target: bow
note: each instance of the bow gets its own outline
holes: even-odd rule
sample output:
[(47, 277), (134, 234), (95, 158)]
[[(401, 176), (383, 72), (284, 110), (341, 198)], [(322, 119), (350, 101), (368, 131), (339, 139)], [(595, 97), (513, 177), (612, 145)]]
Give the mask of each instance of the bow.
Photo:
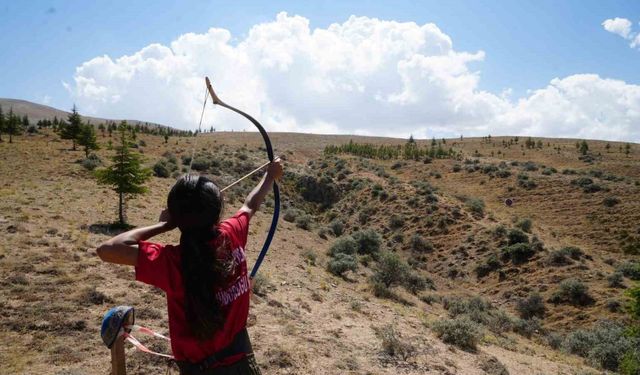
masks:
[[(265, 145), (269, 161), (273, 163), (274, 155), (271, 143), (267, 133), (261, 124), (251, 116), (246, 113), (227, 104), (220, 100), (214, 91), (210, 81), (208, 77), (205, 77), (206, 84), (208, 92), (214, 104), (227, 108), (243, 116), (256, 126), (263, 138)], [(276, 231), (280, 208), (280, 197), (278, 185), (274, 181), (273, 185), (274, 201), (274, 211), (271, 225), (262, 249), (250, 274), (250, 278), (254, 278), (267, 252)]]

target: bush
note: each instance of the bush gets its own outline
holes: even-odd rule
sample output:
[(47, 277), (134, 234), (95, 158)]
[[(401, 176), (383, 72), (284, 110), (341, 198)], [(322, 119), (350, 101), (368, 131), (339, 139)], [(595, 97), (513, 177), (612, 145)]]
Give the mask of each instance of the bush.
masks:
[(516, 243), (502, 248), (502, 257), (505, 259), (509, 259), (515, 264), (520, 264), (526, 262), (535, 252), (532, 248), (530, 244), (526, 243)]
[(350, 271), (355, 272), (357, 268), (357, 262), (355, 256), (353, 255), (342, 253), (337, 253), (328, 263), (327, 268), (329, 272), (337, 276), (343, 276), (345, 272)]
[(602, 202), (604, 206), (609, 207), (613, 207), (621, 202), (619, 198), (615, 197), (611, 196), (612, 197), (606, 197)]
[(92, 153), (85, 159), (81, 162), (82, 167), (90, 171), (92, 171), (99, 166), (103, 164), (101, 160), (96, 154)]
[(425, 278), (415, 273), (408, 273), (404, 280), (403, 279), (403, 284), (406, 290), (415, 295), (422, 291), (426, 290), (428, 287), (433, 289), (433, 281), (427, 278)]
[(154, 175), (157, 177), (164, 178), (168, 178), (170, 175), (172, 171), (170, 168), (169, 163), (164, 159), (160, 160), (154, 164), (153, 169)]
[(620, 272), (626, 277), (632, 280), (640, 280), (640, 262), (629, 261), (619, 265), (616, 269)]
[[(197, 156), (191, 163), (191, 169), (198, 171), (204, 171), (208, 170), (210, 166), (210, 161), (206, 158), (201, 156)], [(183, 164), (187, 164), (188, 166), (188, 163), (184, 163), (184, 158), (183, 160)]]
[(608, 370), (617, 371), (624, 359), (639, 343), (637, 339), (625, 335), (625, 327), (615, 322), (605, 321), (599, 321), (592, 329), (586, 330), (578, 330), (567, 335), (563, 343), (564, 350), (570, 353), (578, 355), (586, 358), (590, 364)]
[(433, 246), (430, 241), (426, 240), (425, 238), (418, 234), (414, 234), (411, 238), (410, 242), (411, 244), (411, 249), (416, 252), (422, 253), (431, 252), (433, 251)]
[(526, 218), (518, 221), (515, 225), (518, 228), (527, 233), (531, 233), (532, 224), (532, 220), (528, 218)]
[(619, 288), (624, 287), (623, 281), (624, 279), (624, 275), (619, 271), (615, 271), (615, 272), (608, 276), (607, 279), (609, 287), (615, 288)]
[(314, 251), (310, 249), (305, 249), (301, 254), (301, 255), (308, 265), (316, 265), (317, 256), (315, 252)]
[(543, 318), (545, 311), (544, 301), (540, 294), (534, 293), (527, 298), (518, 300), (516, 308), (521, 318), (526, 319), (530, 319), (536, 317)]
[(484, 212), (485, 206), (484, 202), (480, 199), (476, 198), (468, 198), (465, 203), (470, 212), (475, 216), (480, 218), (484, 216)]
[(376, 331), (376, 335), (382, 342), (382, 347), (385, 354), (394, 357), (399, 357), (405, 361), (415, 355), (417, 351), (414, 345), (408, 341), (404, 341), (393, 325), (386, 325), (377, 330)]
[(380, 235), (376, 231), (372, 229), (364, 229), (366, 230), (357, 231), (352, 234), (353, 239), (357, 242), (357, 252), (360, 254), (369, 254), (376, 257), (380, 250), (382, 239)]
[(390, 217), (389, 224), (392, 229), (397, 229), (401, 228), (404, 224), (406, 219), (402, 216), (397, 214), (395, 214)]
[(528, 235), (519, 229), (510, 229), (507, 234), (508, 244), (511, 245), (522, 243), (529, 243), (529, 240)]
[(385, 285), (383, 283), (372, 280), (372, 290), (375, 297), (382, 298), (390, 299), (395, 297), (394, 293)]
[(510, 171), (505, 169), (502, 169), (496, 172), (496, 176), (502, 178), (507, 178), (511, 176), (511, 172)]
[(340, 236), (343, 234), (344, 230), (344, 223), (342, 220), (338, 219), (334, 219), (334, 220), (330, 222), (329, 227), (335, 236)]
[(310, 230), (312, 221), (312, 217), (308, 214), (307, 215), (306, 213), (299, 216), (295, 219), (295, 223), (297, 227), (306, 230)]
[(337, 256), (339, 254), (355, 255), (358, 250), (358, 243), (350, 236), (345, 236), (337, 239), (330, 248), (328, 254), (333, 257)]
[(259, 273), (253, 278), (253, 283), (252, 292), (257, 295), (265, 298), (269, 291), (275, 290), (275, 288), (267, 277), (263, 273)]
[(300, 215), (300, 211), (292, 208), (290, 208), (284, 211), (283, 220), (287, 221), (288, 222), (295, 222), (296, 218)]
[(563, 302), (581, 306), (587, 305), (593, 303), (593, 298), (590, 296), (587, 285), (576, 279), (568, 279), (562, 281), (559, 286), (557, 291), (553, 295), (551, 299), (552, 303), (561, 303)]
[(491, 272), (496, 270), (500, 268), (501, 264), (496, 254), (490, 254), (487, 258), (484, 263), (477, 265), (474, 271), (475, 271), (478, 278), (483, 277), (487, 275)]
[(465, 350), (475, 351), (478, 343), (481, 337), (481, 327), (466, 316), (463, 316), (452, 319), (445, 319), (437, 321), (433, 324), (433, 329), (436, 334), (443, 342), (455, 345)]
[(542, 327), (540, 321), (537, 317), (534, 317), (530, 319), (516, 319), (514, 322), (513, 327), (513, 331), (529, 339), (533, 334), (541, 331)]
[(387, 287), (403, 283), (409, 274), (409, 266), (400, 258), (398, 254), (389, 252), (385, 252), (381, 256), (376, 270), (373, 276), (374, 280), (383, 284)]

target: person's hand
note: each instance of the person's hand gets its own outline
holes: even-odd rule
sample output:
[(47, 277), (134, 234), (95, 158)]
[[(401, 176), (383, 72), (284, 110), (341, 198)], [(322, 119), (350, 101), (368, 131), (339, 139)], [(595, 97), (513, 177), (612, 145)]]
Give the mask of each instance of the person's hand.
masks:
[(173, 223), (171, 219), (170, 214), (168, 209), (164, 209), (161, 213), (159, 218), (159, 222), (164, 222), (166, 227), (169, 229), (173, 229), (176, 227)]
[(275, 180), (279, 180), (282, 177), (283, 173), (283, 165), (282, 160), (278, 157), (276, 157), (273, 162), (270, 163), (267, 167), (267, 175)]

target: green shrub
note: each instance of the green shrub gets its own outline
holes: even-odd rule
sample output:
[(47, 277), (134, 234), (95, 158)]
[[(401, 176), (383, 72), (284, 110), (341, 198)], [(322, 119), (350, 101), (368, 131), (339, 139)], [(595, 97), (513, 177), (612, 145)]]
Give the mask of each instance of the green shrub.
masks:
[(591, 297), (587, 286), (579, 280), (575, 279), (566, 279), (561, 282), (557, 290), (553, 295), (551, 299), (552, 303), (567, 303), (580, 306), (587, 305), (593, 303), (593, 298)]
[(474, 270), (478, 278), (483, 277), (487, 275), (491, 272), (496, 270), (500, 268), (501, 264), (496, 254), (490, 254), (486, 259), (484, 263), (477, 265)]
[(593, 180), (591, 178), (585, 177), (580, 177), (571, 181), (571, 184), (575, 186), (584, 187), (593, 184)]
[(170, 175), (172, 171), (169, 164), (166, 160), (167, 159), (160, 159), (159, 161), (154, 164), (153, 169), (154, 175), (157, 177), (164, 178), (168, 178)]
[(327, 268), (329, 272), (337, 276), (343, 276), (345, 272), (350, 271), (355, 272), (357, 269), (357, 262), (355, 256), (353, 255), (342, 253), (337, 253), (328, 261)]
[(403, 284), (406, 290), (415, 295), (422, 291), (426, 290), (428, 288), (433, 289), (433, 281), (418, 274), (414, 273), (408, 273), (404, 280), (403, 279)]
[(409, 266), (400, 258), (398, 254), (390, 252), (383, 252), (378, 263), (377, 268), (373, 276), (374, 280), (383, 284), (387, 287), (403, 283), (409, 274)]
[(627, 337), (624, 326), (614, 322), (606, 321), (599, 321), (593, 328), (586, 330), (578, 330), (571, 333), (566, 337), (563, 343), (563, 349), (570, 353), (585, 357), (591, 365), (612, 371), (618, 370), (626, 355), (639, 344), (638, 340), (631, 337)]
[(357, 244), (357, 252), (360, 254), (368, 254), (376, 258), (378, 253), (379, 253), (382, 240), (381, 236), (373, 229), (366, 229), (364, 230), (356, 231), (351, 235)]
[(516, 243), (502, 248), (502, 257), (505, 259), (509, 259), (515, 264), (520, 264), (525, 262), (534, 255), (535, 252), (532, 248), (530, 244), (526, 243)]
[(355, 255), (358, 250), (358, 243), (350, 236), (344, 236), (337, 239), (332, 245), (329, 250), (328, 254), (334, 257), (338, 254), (342, 254)]
[(526, 218), (518, 221), (515, 225), (518, 228), (527, 233), (531, 233), (532, 224), (532, 220), (528, 218)]
[(523, 243), (527, 244), (529, 241), (528, 235), (519, 229), (510, 229), (507, 234), (508, 244), (511, 245)]
[(635, 287), (629, 289), (626, 293), (627, 296), (630, 297), (630, 300), (627, 307), (630, 314), (633, 319), (640, 320), (640, 285), (636, 285)]
[(475, 351), (478, 343), (481, 337), (481, 327), (466, 316), (463, 316), (452, 319), (444, 319), (437, 321), (433, 324), (433, 329), (436, 334), (443, 342), (457, 346), (465, 350)]
[(636, 348), (635, 350), (629, 350), (624, 356), (619, 366), (619, 370), (622, 375), (636, 375), (640, 374), (640, 350)]
[(297, 227), (306, 230), (310, 230), (311, 228), (312, 219), (311, 215), (305, 213), (295, 218), (295, 223)]
[(525, 299), (519, 299), (516, 305), (516, 309), (522, 319), (530, 319), (534, 317), (544, 318), (545, 308), (544, 301), (539, 293), (534, 293)]
[(416, 347), (411, 342), (403, 340), (401, 336), (394, 326), (390, 325), (386, 325), (376, 330), (376, 335), (381, 341), (383, 352), (388, 355), (394, 357), (398, 357), (405, 361), (409, 359), (415, 355), (417, 351)]
[(483, 200), (476, 198), (467, 198), (465, 202), (467, 209), (471, 212), (473, 216), (478, 217), (483, 217), (484, 215), (485, 205), (483, 201)]
[(342, 235), (344, 231), (344, 223), (342, 220), (338, 219), (334, 219), (329, 223), (329, 227), (333, 234), (338, 237)]
[(316, 265), (317, 257), (316, 253), (313, 250), (309, 249), (305, 249), (301, 254), (302, 258), (305, 260), (307, 264), (312, 265)]
[(96, 154), (92, 153), (87, 158), (83, 159), (81, 163), (82, 167), (90, 171), (92, 171), (96, 168), (103, 164), (101, 160)]
[(511, 172), (510, 171), (505, 169), (502, 169), (496, 172), (496, 176), (502, 178), (507, 178), (511, 176)]
[(632, 280), (640, 280), (640, 262), (635, 262), (629, 261), (619, 265), (616, 269), (620, 272), (626, 277)]
[(401, 228), (404, 224), (405, 222), (405, 218), (401, 215), (395, 214), (391, 216), (389, 220), (389, 224), (392, 229), (397, 229)]
[(620, 203), (621, 201), (617, 197), (609, 196), (611, 197), (606, 197), (603, 201), (603, 205), (607, 207), (612, 207)]
[(411, 238), (410, 242), (411, 244), (411, 249), (416, 252), (421, 253), (425, 253), (432, 252), (433, 250), (433, 246), (431, 242), (425, 239), (425, 238), (418, 234), (414, 234)]
[(607, 279), (609, 287), (615, 288), (619, 288), (624, 287), (624, 282), (623, 284), (624, 279), (624, 275), (619, 271), (615, 271), (615, 272), (608, 276)]
[(191, 163), (191, 169), (198, 171), (205, 171), (209, 169), (210, 165), (210, 160), (205, 157), (201, 156), (197, 156)]
[(520, 335), (530, 339), (534, 333), (541, 332), (542, 328), (540, 321), (537, 317), (533, 317), (530, 319), (515, 319), (513, 325), (513, 330)]
[(296, 218), (302, 213), (298, 210), (293, 208), (290, 208), (285, 210), (283, 216), (283, 220), (287, 221), (288, 222), (295, 222)]
[(383, 283), (372, 280), (372, 291), (375, 297), (389, 299), (395, 298), (395, 296), (393, 292), (384, 284)]

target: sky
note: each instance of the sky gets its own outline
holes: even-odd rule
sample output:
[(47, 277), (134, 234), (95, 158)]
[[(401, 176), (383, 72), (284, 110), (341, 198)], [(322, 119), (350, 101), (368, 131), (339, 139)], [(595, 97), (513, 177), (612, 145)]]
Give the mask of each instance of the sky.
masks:
[[(112, 118), (131, 118), (196, 130), (204, 96), (204, 75), (209, 75), (221, 99), (254, 115), (270, 131), (285, 131), (376, 135), (419, 138), (492, 135), (523, 135), (616, 140), (640, 142), (640, 2), (636, 1), (319, 1), (230, 2), (226, 1), (14, 1), (0, 0), (0, 97), (23, 99), (67, 110), (75, 103), (82, 114)], [(204, 128), (253, 130), (248, 122), (234, 114), (209, 104), (205, 112)]]

